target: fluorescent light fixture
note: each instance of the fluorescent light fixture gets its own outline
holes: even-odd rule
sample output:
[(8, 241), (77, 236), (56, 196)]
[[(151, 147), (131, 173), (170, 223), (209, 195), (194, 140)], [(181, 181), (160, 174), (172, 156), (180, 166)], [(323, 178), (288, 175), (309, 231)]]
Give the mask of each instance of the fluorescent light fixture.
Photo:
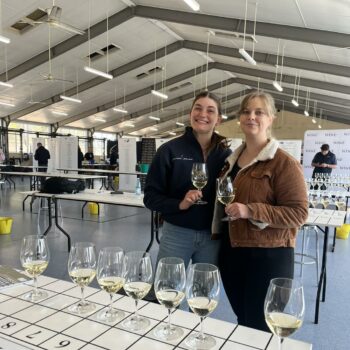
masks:
[(75, 98), (69, 97), (64, 95), (60, 95), (60, 98), (64, 100), (66, 100), (72, 102), (78, 103), (82, 103), (82, 100)]
[(160, 118), (155, 116), (149, 116), (149, 119), (156, 120), (156, 121), (160, 121)]
[(304, 110), (304, 114), (307, 118), (309, 116), (309, 112), (306, 110)]
[(256, 62), (245, 49), (241, 48), (240, 50), (239, 48), (239, 53), (244, 57), (247, 62), (253, 65), (254, 65), (258, 64)]
[(0, 81), (0, 85), (6, 87), (13, 88), (13, 84), (6, 82)]
[(273, 81), (273, 84), (272, 84), (275, 88), (277, 91), (282, 92), (283, 90), (282, 86), (276, 81)]
[(198, 2), (194, 0), (182, 0), (194, 11), (198, 11), (200, 10), (200, 6)]
[(184, 127), (186, 125), (184, 123), (180, 122), (176, 122), (176, 125)]
[(123, 108), (114, 107), (113, 109), (115, 112), (119, 112), (125, 114), (126, 114), (129, 112)]
[(61, 116), (68, 116), (68, 114), (64, 112), (58, 111), (51, 111), (53, 114)]
[(112, 75), (96, 69), (92, 68), (88, 66), (85, 66), (84, 69), (86, 71), (93, 74), (98, 75), (107, 79), (113, 79), (113, 76)]
[(123, 126), (128, 127), (130, 127), (134, 128), (135, 126), (135, 124), (131, 123), (127, 123)]
[(168, 99), (168, 96), (167, 95), (163, 93), (153, 89), (152, 91), (151, 89), (152, 94), (159, 97), (163, 99)]
[(171, 131), (169, 131), (168, 134), (174, 136), (176, 136), (176, 133)]
[(8, 106), (11, 107), (15, 107), (15, 105), (11, 103), (2, 101), (0, 101), (0, 105)]
[(8, 44), (9, 44), (11, 40), (8, 38), (2, 35), (0, 35), (0, 42), (2, 42)]
[(102, 118), (98, 117), (95, 117), (95, 120), (98, 121), (102, 122), (106, 122), (106, 120)]
[(299, 105), (299, 104), (293, 97), (292, 101), (291, 101), (294, 106), (298, 107)]
[(156, 127), (150, 127), (150, 130), (154, 131), (158, 131), (158, 128)]
[(229, 118), (227, 117), (229, 116), (225, 115), (220, 116), (223, 118), (221, 119), (227, 120)]
[(312, 123), (316, 124), (317, 123), (315, 119), (316, 118), (312, 118)]

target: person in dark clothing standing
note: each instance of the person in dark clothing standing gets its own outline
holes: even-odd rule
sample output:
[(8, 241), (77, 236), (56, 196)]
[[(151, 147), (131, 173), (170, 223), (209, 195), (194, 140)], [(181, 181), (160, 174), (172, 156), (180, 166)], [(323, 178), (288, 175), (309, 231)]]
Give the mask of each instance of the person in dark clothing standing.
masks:
[(92, 151), (93, 150), (89, 148), (88, 152), (86, 152), (84, 156), (85, 160), (89, 162), (89, 164), (94, 164), (94, 155)]
[(78, 167), (79, 169), (82, 168), (82, 162), (84, 158), (84, 156), (81, 150), (80, 146), (78, 146)]
[[(225, 159), (231, 152), (227, 146), (226, 139), (214, 132), (215, 126), (220, 123), (222, 113), (219, 99), (212, 93), (205, 91), (196, 96), (192, 105), (190, 116), (191, 127), (187, 127), (184, 135), (167, 142), (159, 148), (153, 160), (147, 175), (144, 193), (144, 203), (146, 207), (162, 214), (164, 221), (157, 261), (164, 257), (177, 257), (182, 258), (187, 266), (192, 258), (192, 263), (208, 263), (217, 264), (219, 245), (219, 241), (211, 240), (211, 224), (216, 194), (216, 181)], [(206, 163), (208, 170), (208, 182), (202, 191), (194, 189), (191, 180), (191, 172), (193, 163)], [(204, 205), (195, 205), (196, 201), (202, 197), (208, 203)]]
[(337, 164), (337, 162), (335, 154), (330, 151), (329, 148), (330, 148), (328, 144), (323, 144), (321, 147), (321, 152), (316, 153), (312, 161), (312, 167), (314, 167), (312, 178), (315, 178), (316, 173), (317, 174), (331, 174), (332, 170), (336, 168)]
[(50, 160), (50, 154), (48, 150), (39, 142), (38, 144), (37, 142), (37, 148), (34, 155), (34, 159), (37, 160), (38, 164), (39, 167), (47, 167), (45, 168), (40, 168), (37, 170), (40, 172), (47, 172), (48, 160), (49, 158)]

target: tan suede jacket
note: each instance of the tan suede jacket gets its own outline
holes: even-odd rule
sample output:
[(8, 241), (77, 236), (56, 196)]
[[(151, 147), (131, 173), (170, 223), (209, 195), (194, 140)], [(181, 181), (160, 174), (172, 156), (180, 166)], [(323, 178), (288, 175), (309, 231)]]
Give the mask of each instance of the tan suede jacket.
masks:
[[(245, 204), (249, 207), (252, 217), (251, 219), (239, 219), (229, 222), (229, 233), (232, 247), (295, 247), (296, 236), (298, 228), (304, 224), (308, 215), (308, 201), (302, 168), (298, 162), (284, 151), (280, 149), (277, 140), (270, 140), (266, 146), (251, 163), (239, 171), (234, 181), (234, 185), (237, 189), (234, 201)], [(217, 239), (227, 223), (220, 220), (224, 215), (224, 206), (216, 200), (212, 230), (213, 239)], [(222, 176), (227, 176), (246, 145), (242, 144), (227, 159), (227, 165)]]

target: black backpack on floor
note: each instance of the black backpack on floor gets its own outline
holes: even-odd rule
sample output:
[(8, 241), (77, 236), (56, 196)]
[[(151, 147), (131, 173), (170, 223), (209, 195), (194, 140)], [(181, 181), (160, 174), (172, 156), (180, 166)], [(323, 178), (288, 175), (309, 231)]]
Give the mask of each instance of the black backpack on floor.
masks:
[(85, 181), (83, 180), (70, 180), (65, 178), (57, 177), (53, 177), (46, 179), (42, 185), (41, 188), (40, 192), (43, 193), (59, 194), (66, 193), (77, 193), (81, 191), (85, 190)]

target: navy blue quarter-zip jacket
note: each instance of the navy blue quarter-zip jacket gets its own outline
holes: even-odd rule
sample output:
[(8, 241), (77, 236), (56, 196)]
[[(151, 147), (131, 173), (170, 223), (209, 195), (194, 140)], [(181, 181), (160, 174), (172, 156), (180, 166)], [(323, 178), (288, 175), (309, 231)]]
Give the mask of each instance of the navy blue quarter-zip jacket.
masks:
[(205, 205), (192, 205), (188, 210), (180, 210), (179, 205), (187, 192), (191, 189), (195, 189), (191, 181), (191, 172), (193, 163), (198, 162), (204, 163), (203, 153), (200, 146), (193, 133), (192, 128), (188, 127), (184, 135), (169, 141), (161, 146), (158, 150), (151, 164), (146, 180), (144, 195), (144, 203), (147, 208), (161, 213), (165, 221), (178, 226), (197, 230), (210, 229), (212, 221), (216, 193), (216, 179), (226, 159), (231, 152), (230, 149), (224, 149), (217, 147), (211, 151), (207, 157), (208, 179), (207, 185), (202, 190), (204, 200), (209, 203)]

